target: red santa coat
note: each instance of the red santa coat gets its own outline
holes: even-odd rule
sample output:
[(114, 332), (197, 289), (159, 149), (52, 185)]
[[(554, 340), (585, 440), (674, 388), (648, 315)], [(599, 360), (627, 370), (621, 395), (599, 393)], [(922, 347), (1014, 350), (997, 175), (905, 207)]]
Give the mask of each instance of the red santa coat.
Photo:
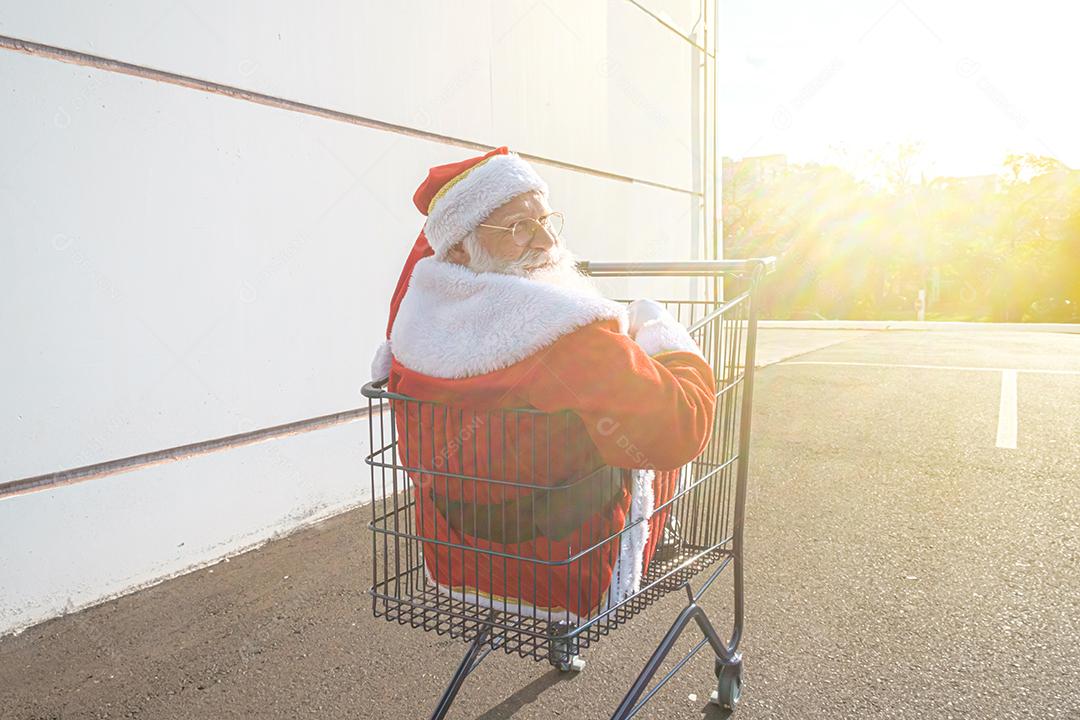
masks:
[[(701, 453), (711, 433), (715, 404), (714, 375), (686, 331), (671, 320), (648, 323), (635, 340), (628, 337), (625, 307), (589, 292), (508, 275), (480, 273), (432, 257), (418, 261), (392, 327), (389, 390), (411, 397), (454, 406), (455, 411), (432, 412), (414, 403), (399, 403), (396, 417), (402, 461), (430, 472), (413, 474), (418, 534), (450, 544), (424, 543), (426, 574), (444, 591), (473, 602), (554, 620), (577, 621), (636, 592), (666, 520), (666, 511), (652, 512), (673, 496), (679, 468)], [(574, 531), (560, 538), (537, 537), (505, 546), (456, 531), (436, 506), (436, 494), (444, 501), (499, 504), (534, 491), (521, 485), (558, 486), (577, 479), (600, 464), (626, 469), (622, 491)], [(544, 564), (505, 556), (560, 562), (639, 521), (621, 537), (568, 564)], [(499, 409), (527, 408), (563, 415), (500, 415)], [(458, 479), (456, 475), (490, 478), (506, 484)], [(497, 427), (500, 418), (513, 417), (516, 428)]]

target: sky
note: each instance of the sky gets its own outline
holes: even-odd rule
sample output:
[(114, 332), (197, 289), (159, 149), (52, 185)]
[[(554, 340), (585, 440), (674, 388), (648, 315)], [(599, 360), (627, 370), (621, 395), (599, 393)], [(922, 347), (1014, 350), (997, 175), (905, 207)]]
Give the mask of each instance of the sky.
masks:
[(718, 43), (719, 151), (730, 158), (782, 153), (792, 162), (834, 162), (863, 175), (869, 174), (874, 152), (889, 157), (901, 143), (918, 143), (920, 157), (914, 174), (963, 176), (1002, 172), (1002, 161), (1009, 152), (1050, 155), (1077, 169), (1080, 163), (1080, 3), (1045, 0), (933, 0), (721, 0)]

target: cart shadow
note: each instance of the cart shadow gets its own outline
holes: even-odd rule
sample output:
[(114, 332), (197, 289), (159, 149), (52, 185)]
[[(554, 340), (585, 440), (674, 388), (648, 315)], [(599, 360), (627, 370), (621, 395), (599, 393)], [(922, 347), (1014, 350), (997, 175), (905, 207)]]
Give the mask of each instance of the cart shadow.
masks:
[(482, 714), (477, 716), (477, 720), (507, 720), (524, 707), (537, 700), (540, 694), (558, 683), (565, 681), (572, 681), (579, 673), (564, 673), (553, 669), (534, 680)]
[[(561, 682), (571, 682), (577, 677), (579, 673), (563, 673), (553, 669), (534, 680), (482, 714), (477, 716), (475, 720), (509, 720), (519, 711), (528, 705), (536, 701), (543, 692)], [(701, 720), (725, 720), (734, 714), (731, 710), (724, 709), (707, 702), (701, 710)]]
[(708, 702), (702, 710), (702, 720), (725, 720), (733, 715), (733, 710), (723, 709)]

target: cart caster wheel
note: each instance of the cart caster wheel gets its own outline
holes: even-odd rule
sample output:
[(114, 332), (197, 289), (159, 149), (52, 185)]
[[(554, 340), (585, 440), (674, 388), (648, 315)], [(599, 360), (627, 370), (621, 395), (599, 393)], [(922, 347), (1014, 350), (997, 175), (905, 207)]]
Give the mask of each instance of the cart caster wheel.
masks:
[(567, 662), (560, 662), (556, 663), (557, 669), (561, 672), (580, 672), (584, 669), (586, 662), (583, 658), (577, 655), (573, 655)]
[(743, 678), (742, 663), (740, 658), (731, 664), (725, 664), (716, 658), (715, 665), (715, 673), (717, 677), (717, 689), (710, 694), (710, 703), (734, 711), (741, 696), (741, 690)]
[(549, 631), (553, 637), (548, 647), (548, 663), (561, 672), (581, 672), (585, 666), (585, 660), (576, 653), (580, 646), (577, 637), (568, 637), (572, 626), (564, 622), (560, 622), (551, 625)]

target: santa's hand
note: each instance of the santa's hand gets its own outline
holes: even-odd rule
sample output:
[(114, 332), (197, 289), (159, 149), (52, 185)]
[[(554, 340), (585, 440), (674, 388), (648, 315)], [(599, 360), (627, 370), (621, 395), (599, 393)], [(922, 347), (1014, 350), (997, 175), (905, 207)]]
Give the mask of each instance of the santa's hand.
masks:
[(660, 304), (650, 299), (640, 299), (632, 302), (628, 308), (628, 318), (629, 322), (628, 333), (631, 338), (635, 338), (643, 326), (651, 320), (669, 320), (675, 322), (669, 312)]
[(637, 344), (651, 356), (665, 352), (678, 351), (690, 352), (702, 357), (701, 350), (683, 325), (676, 320), (662, 305), (650, 299), (640, 299), (631, 303), (628, 309), (629, 335)]

